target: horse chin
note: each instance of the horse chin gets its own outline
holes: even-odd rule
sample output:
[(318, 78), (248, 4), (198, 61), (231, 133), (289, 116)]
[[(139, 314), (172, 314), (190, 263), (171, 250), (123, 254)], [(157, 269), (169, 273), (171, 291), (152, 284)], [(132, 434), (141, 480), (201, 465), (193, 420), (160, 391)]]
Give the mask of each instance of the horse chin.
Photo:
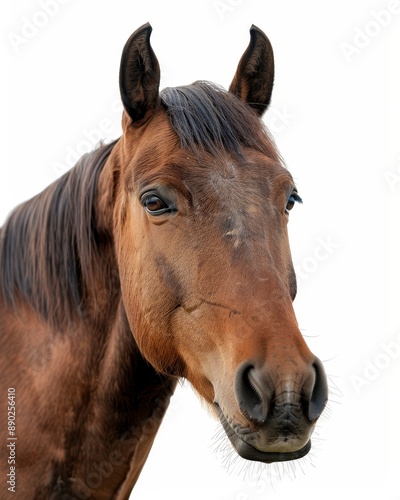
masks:
[(292, 461), (303, 457), (311, 450), (311, 440), (309, 440), (305, 446), (298, 450), (290, 452), (264, 452), (257, 449), (243, 440), (235, 434), (229, 437), (230, 440), (238, 454), (243, 458), (250, 461), (256, 461), (268, 464), (276, 462)]
[(311, 440), (309, 440), (303, 447), (298, 450), (285, 452), (284, 451), (278, 452), (268, 452), (259, 450), (241, 438), (234, 430), (228, 422), (220, 408), (217, 406), (219, 417), (226, 434), (237, 453), (243, 458), (250, 461), (256, 461), (271, 464), (269, 463), (289, 461), (299, 459), (307, 455), (311, 448)]

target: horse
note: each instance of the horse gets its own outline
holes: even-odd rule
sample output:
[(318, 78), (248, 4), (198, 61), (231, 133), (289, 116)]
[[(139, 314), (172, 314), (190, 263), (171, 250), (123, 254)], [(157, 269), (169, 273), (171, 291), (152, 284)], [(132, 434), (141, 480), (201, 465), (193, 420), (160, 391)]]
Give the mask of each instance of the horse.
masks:
[(0, 273), (1, 394), (8, 397), (8, 429), (2, 424), (1, 446), (8, 445), (0, 466), (8, 488), (23, 499), (127, 499), (136, 483), (179, 380), (188, 380), (221, 424), (233, 448), (243, 459), (267, 463), (299, 459), (309, 453), (312, 433), (328, 399), (328, 384), (322, 362), (310, 351), (300, 331), (293, 308), (297, 287), (288, 240), (288, 212), (301, 200), (296, 186), (261, 118), (270, 104), (274, 78), (274, 59), (271, 43), (263, 31), (253, 25), (250, 30), (250, 42), (241, 58), (228, 91), (206, 80), (160, 91), (160, 67), (150, 42), (152, 27), (147, 23), (134, 32), (123, 47), (119, 76), (123, 113), (121, 138), (84, 155), (73, 168), (34, 197), (13, 209), (0, 231)]

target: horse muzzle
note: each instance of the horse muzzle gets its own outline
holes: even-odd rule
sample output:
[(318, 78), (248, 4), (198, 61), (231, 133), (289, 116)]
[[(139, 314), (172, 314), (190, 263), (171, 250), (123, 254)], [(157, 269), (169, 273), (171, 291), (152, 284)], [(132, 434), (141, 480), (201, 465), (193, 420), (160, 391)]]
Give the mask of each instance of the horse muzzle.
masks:
[(242, 458), (267, 463), (299, 459), (307, 454), (311, 448), (311, 436), (317, 420), (324, 410), (328, 396), (327, 380), (321, 361), (315, 357), (313, 362), (303, 370), (302, 376), (292, 378), (271, 375), (265, 367), (261, 369), (248, 362), (242, 363), (236, 371), (234, 383), (234, 395), (239, 412), (233, 412), (231, 417), (229, 410), (217, 401), (217, 394), (214, 403), (225, 432), (236, 451)]

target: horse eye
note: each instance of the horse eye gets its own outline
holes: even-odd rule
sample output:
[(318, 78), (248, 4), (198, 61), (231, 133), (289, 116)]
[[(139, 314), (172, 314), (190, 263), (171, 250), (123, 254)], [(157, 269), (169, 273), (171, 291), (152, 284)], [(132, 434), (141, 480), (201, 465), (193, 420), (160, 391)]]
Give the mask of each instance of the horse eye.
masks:
[(287, 201), (286, 209), (285, 212), (288, 213), (294, 206), (296, 202), (301, 203), (302, 203), (302, 199), (301, 198), (298, 194), (297, 191), (293, 191), (289, 197)]
[(153, 193), (149, 193), (144, 195), (141, 199), (141, 202), (147, 211), (149, 213), (153, 215), (159, 215), (167, 212), (171, 210), (168, 204), (157, 195)]

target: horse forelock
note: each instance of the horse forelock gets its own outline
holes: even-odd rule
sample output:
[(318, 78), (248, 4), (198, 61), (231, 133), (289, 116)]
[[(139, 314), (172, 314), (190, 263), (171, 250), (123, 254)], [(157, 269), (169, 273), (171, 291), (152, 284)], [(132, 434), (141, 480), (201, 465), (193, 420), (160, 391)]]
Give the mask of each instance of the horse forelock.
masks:
[(250, 148), (265, 154), (272, 159), (279, 160), (279, 155), (267, 130), (255, 112), (245, 103), (236, 96), (217, 85), (206, 81), (199, 81), (187, 86), (165, 88), (161, 93), (161, 101), (166, 110), (172, 128), (178, 136), (180, 140), (181, 147), (195, 153), (199, 151), (204, 151), (217, 157), (222, 152), (227, 152), (237, 157), (243, 157), (243, 148)]

